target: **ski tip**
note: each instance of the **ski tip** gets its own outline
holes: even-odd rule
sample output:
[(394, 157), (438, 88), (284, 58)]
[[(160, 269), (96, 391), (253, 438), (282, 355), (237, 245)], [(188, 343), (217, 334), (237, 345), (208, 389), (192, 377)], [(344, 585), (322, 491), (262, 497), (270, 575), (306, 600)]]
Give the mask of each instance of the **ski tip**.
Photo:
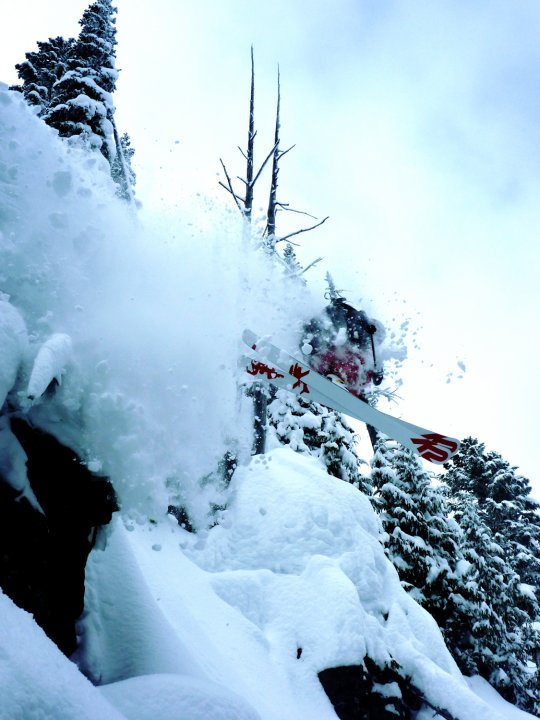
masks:
[(426, 432), (417, 437), (411, 437), (410, 439), (416, 452), (424, 459), (435, 464), (443, 464), (449, 461), (459, 450), (461, 444), (459, 440), (438, 433)]

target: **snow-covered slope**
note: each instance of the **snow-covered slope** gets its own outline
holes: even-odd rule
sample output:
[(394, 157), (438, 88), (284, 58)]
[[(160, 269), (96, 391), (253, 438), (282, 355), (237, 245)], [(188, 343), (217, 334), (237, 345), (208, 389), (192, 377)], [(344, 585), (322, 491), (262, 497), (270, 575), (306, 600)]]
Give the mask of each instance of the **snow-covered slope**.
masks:
[(0, 720), (122, 720), (123, 716), (110, 705), (92, 685), (46, 636), (29, 614), (18, 608), (0, 591)]
[[(368, 501), (354, 487), (328, 476), (314, 460), (280, 447), (261, 459), (249, 460), (248, 418), (239, 401), (236, 384), (237, 337), (246, 325), (282, 338), (284, 344), (296, 334), (292, 318), (308, 316), (310, 299), (284, 283), (262, 255), (244, 246), (237, 219), (201, 205), (194, 211), (176, 208), (157, 218), (143, 213), (140, 221), (117, 199), (100, 157), (91, 158), (63, 143), (4, 86), (0, 90), (0, 390), (37, 424), (77, 450), (90, 468), (110, 475), (123, 507), (88, 564), (86, 606), (77, 661), (99, 687), (95, 687), (53, 645), (28, 615), (0, 594), (0, 720), (144, 719), (237, 720), (335, 719), (336, 715), (318, 680), (317, 672), (341, 664), (359, 664), (367, 653), (376, 661), (397, 660), (432, 704), (445, 708), (460, 720), (507, 717), (502, 703), (495, 709), (468, 688), (447, 651), (434, 621), (406, 595), (378, 540), (379, 526)], [(201, 479), (213, 471), (225, 448), (237, 449), (241, 463), (228, 490)], [(199, 533), (187, 534), (166, 511), (171, 500), (186, 506)], [(218, 524), (208, 530), (210, 505), (227, 502)], [(42, 393), (53, 378), (62, 381), (52, 398)], [(26, 489), (18, 474), (12, 480), (22, 493)], [(20, 466), (21, 457), (12, 443), (13, 457)]]
[[(477, 683), (472, 690), (456, 668), (431, 617), (405, 593), (378, 540), (379, 524), (366, 498), (349, 485), (327, 475), (314, 460), (283, 447), (253, 461), (234, 476), (230, 507), (220, 525), (196, 537), (181, 529), (172, 517), (157, 523), (138, 523), (116, 517), (105, 548), (93, 550), (87, 574), (87, 610), (82, 625), (82, 646), (78, 658), (100, 688), (93, 688), (45, 637), (28, 616), (3, 597), (1, 694), (5, 708), (22, 707), (21, 715), (0, 714), (0, 718), (41, 718), (32, 706), (46, 708), (61, 700), (62, 714), (43, 716), (53, 718), (127, 718), (131, 720), (172, 720), (179, 717), (195, 720), (295, 720), (300, 717), (335, 720), (336, 716), (316, 676), (323, 669), (344, 664), (359, 664), (367, 651), (374, 660), (397, 659), (431, 703), (444, 708), (461, 720), (528, 718)], [(28, 661), (29, 653), (39, 655), (39, 666)]]

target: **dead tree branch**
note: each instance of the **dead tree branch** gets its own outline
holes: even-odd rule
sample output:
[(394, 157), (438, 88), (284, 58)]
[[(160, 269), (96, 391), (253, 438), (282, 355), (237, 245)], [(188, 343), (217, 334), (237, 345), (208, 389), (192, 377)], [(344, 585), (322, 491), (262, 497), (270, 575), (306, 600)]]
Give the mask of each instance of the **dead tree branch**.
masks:
[(301, 273), (299, 273), (300, 276), (304, 274), (310, 269), (316, 265), (324, 259), (322, 256), (313, 261), (308, 265), (304, 268), (303, 268)]
[(283, 210), (284, 211), (304, 215), (313, 219), (317, 219), (315, 218), (317, 217), (307, 212), (294, 209), (295, 208), (290, 208), (288, 203), (284, 203), (278, 202), (277, 205), (278, 208)]
[(228, 186), (227, 186), (222, 182), (220, 180), (219, 185), (220, 185), (231, 194), (238, 208), (243, 215), (244, 211), (240, 205), (240, 201), (244, 201), (234, 192), (231, 179), (229, 175), (223, 160), (220, 160), (222, 166), (227, 180)]
[(275, 145), (268, 154), (266, 158), (262, 164), (259, 170), (256, 175), (252, 181), (252, 185), (254, 186), (268, 162), (273, 155), (275, 151)]
[(278, 239), (276, 242), (280, 242), (287, 241), (291, 238), (302, 233), (310, 231), (320, 226), (326, 222), (330, 218), (327, 215), (324, 219), (314, 225), (307, 228), (303, 228)]

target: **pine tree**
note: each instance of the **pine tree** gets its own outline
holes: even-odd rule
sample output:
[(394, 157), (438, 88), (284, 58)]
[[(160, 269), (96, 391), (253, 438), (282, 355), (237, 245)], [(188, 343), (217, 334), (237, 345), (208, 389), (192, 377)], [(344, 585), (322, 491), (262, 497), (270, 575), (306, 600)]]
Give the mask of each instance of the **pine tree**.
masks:
[[(280, 118), (281, 96), (279, 72), (278, 76), (277, 99), (274, 136), (274, 145), (258, 168), (255, 163), (255, 140), (257, 133), (255, 126), (255, 69), (253, 48), (251, 48), (251, 77), (247, 143), (245, 151), (239, 148), (246, 163), (245, 170), (245, 177), (238, 177), (242, 184), (242, 193), (236, 192), (225, 163), (220, 160), (226, 180), (219, 183), (232, 197), (244, 220), (244, 237), (267, 254), (271, 259), (279, 265), (290, 280), (303, 283), (302, 274), (323, 258), (318, 258), (303, 270), (295, 255), (290, 238), (304, 232), (312, 230), (324, 223), (329, 218), (325, 218), (311, 227), (301, 229), (280, 237), (275, 234), (278, 210), (291, 210), (287, 204), (278, 200), (279, 161), (292, 149), (280, 150), (280, 134), (281, 122)], [(274, 416), (276, 424), (280, 422), (277, 418), (275, 390), (266, 388), (260, 383), (252, 383), (246, 394), (253, 398), (254, 437), (253, 454), (265, 453), (267, 427), (271, 422), (268, 417), (268, 403), (274, 404)], [(261, 233), (256, 230), (253, 214), (255, 189), (263, 171), (271, 160), (271, 176), (269, 198), (264, 229)], [(278, 254), (277, 243), (285, 243), (285, 250), (283, 255)], [(283, 409), (283, 414), (288, 413), (287, 402)], [(300, 404), (296, 409), (296, 414), (300, 414)]]
[[(128, 134), (124, 133), (118, 140), (114, 159), (111, 165), (111, 175), (113, 179), (118, 186), (117, 195), (127, 201), (133, 200), (133, 191), (136, 181), (136, 175), (132, 167), (131, 161), (135, 152), (131, 145), (131, 141)], [(115, 142), (117, 138), (117, 134), (115, 132)]]
[[(485, 452), (485, 446), (476, 439), (468, 438), (449, 464), (444, 478), (450, 489), (452, 505), (457, 508), (456, 515), (468, 537), (476, 556), (490, 558), (487, 574), (479, 569), (480, 584), (487, 603), (491, 602), (504, 627), (502, 635), (492, 629), (480, 644), (482, 652), (493, 653), (495, 658), (490, 671), (488, 662), (479, 669), (506, 697), (524, 709), (539, 712), (540, 699), (534, 697), (534, 689), (539, 683), (540, 632), (539, 576), (540, 522), (537, 503), (530, 497), (531, 488), (528, 480), (517, 474), (515, 469), (496, 452)], [(465, 496), (470, 498), (468, 505), (474, 504), (474, 519), (458, 510)], [(491, 550), (496, 549), (495, 556), (480, 541), (479, 533), (484, 539), (489, 532)], [(489, 578), (496, 567), (496, 587), (489, 586)]]
[(540, 700), (534, 691), (538, 686), (538, 669), (534, 667), (535, 632), (528, 615), (522, 606), (523, 598), (520, 579), (509, 563), (503, 548), (495, 540), (493, 534), (478, 512), (478, 500), (468, 491), (459, 491), (450, 499), (450, 506), (462, 530), (463, 536), (460, 550), (468, 567), (468, 587), (474, 600), (472, 621), (467, 632), (457, 633), (451, 645), (454, 657), (465, 674), (479, 674), (493, 684), (505, 698), (526, 710), (537, 713), (540, 709)]
[(529, 606), (529, 613), (532, 621), (540, 622), (540, 505), (530, 496), (531, 488), (529, 481), (517, 473), (514, 468), (496, 452), (485, 452), (485, 446), (476, 439), (469, 438), (463, 442), (460, 451), (448, 465), (444, 480), (454, 494), (465, 489), (477, 499), (479, 516), (490, 529), (496, 542), (503, 548), (510, 564), (521, 579), (524, 605)]
[(531, 487), (527, 479), (516, 473), (516, 469), (495, 452), (489, 452), (486, 465), (490, 480), (489, 487), (489, 495), (485, 502), (485, 515), (489, 520), (489, 524), (497, 539), (505, 548), (517, 573), (523, 581), (540, 590), (540, 505), (530, 497)]
[(417, 601), (429, 608), (435, 616), (441, 616), (448, 597), (448, 584), (453, 575), (459, 537), (457, 527), (448, 520), (446, 507), (442, 494), (434, 488), (430, 477), (413, 453), (392, 441), (380, 441), (373, 458), (371, 480), (374, 488), (376, 505), (380, 512), (384, 530), (388, 533), (387, 553), (398, 570), (403, 585)]
[[(447, 503), (442, 492), (433, 486), (430, 478), (414, 455), (394, 442), (385, 441), (378, 444), (372, 463), (373, 503), (378, 510), (387, 535), (386, 552), (398, 571), (403, 587), (433, 615), (442, 631), (448, 647), (464, 673), (481, 675), (492, 683), (504, 697), (526, 710), (536, 712), (539, 708), (535, 690), (538, 685), (538, 669), (534, 663), (538, 637), (530, 614), (533, 598), (523, 593), (523, 584), (511, 564), (505, 550), (483, 518), (480, 501), (467, 489), (454, 491)], [(466, 459), (458, 458), (454, 487), (458, 482), (465, 488), (474, 488), (484, 474), (481, 459), (483, 448), (477, 443), (467, 443), (470, 450), (470, 476)], [(483, 486), (484, 505), (490, 500)]]
[(299, 261), (298, 260), (292, 244), (287, 241), (283, 253), (283, 261), (289, 275), (295, 278), (301, 279), (301, 281), (304, 282), (301, 278), (304, 271)]
[(488, 495), (488, 486), (485, 462), (485, 445), (474, 438), (467, 438), (461, 442), (459, 453), (452, 458), (450, 469), (445, 475), (444, 479), (446, 484), (455, 492), (463, 490), (469, 492), (477, 498), (479, 503), (483, 503)]
[(65, 39), (61, 37), (56, 37), (43, 42), (38, 42), (38, 51), (25, 53), (26, 60), (15, 66), (22, 85), (12, 87), (12, 89), (21, 91), (29, 104), (38, 107), (38, 115), (45, 115), (49, 110), (54, 86), (66, 71), (71, 51), (75, 41), (71, 39)]
[(80, 24), (82, 28), (78, 38), (71, 49), (67, 69), (53, 87), (49, 111), (44, 117), (47, 123), (56, 128), (62, 137), (78, 138), (84, 147), (99, 150), (111, 164), (115, 156), (114, 130), (113, 121), (114, 108), (112, 97), (118, 74), (115, 68), (115, 49), (116, 41), (115, 16), (116, 10), (112, 5), (110, 0), (97, 0), (84, 11)]

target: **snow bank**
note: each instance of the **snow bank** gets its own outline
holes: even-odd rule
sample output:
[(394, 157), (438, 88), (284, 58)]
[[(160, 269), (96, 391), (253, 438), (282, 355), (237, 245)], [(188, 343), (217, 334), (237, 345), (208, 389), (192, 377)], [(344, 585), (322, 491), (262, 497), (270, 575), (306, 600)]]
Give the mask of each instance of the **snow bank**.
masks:
[(260, 716), (254, 711), (240, 698), (212, 683), (176, 675), (152, 675), (134, 678), (101, 688), (103, 694), (131, 720), (216, 720), (260, 720)]
[(15, 606), (10, 599), (0, 592), (0, 720), (110, 720), (124, 720), (124, 716), (113, 707), (100, 693), (56, 647), (33, 621), (30, 615)]
[(476, 695), (492, 706), (495, 711), (500, 713), (506, 720), (534, 720), (535, 716), (520, 710), (502, 698), (492, 686), (484, 679), (479, 676), (475, 676), (467, 679), (467, 684)]
[[(394, 657), (432, 704), (443, 707), (461, 720), (493, 720), (507, 716), (500, 708), (494, 709), (470, 690), (447, 651), (434, 620), (405, 593), (378, 540), (379, 525), (367, 499), (353, 487), (327, 475), (315, 460), (282, 447), (236, 471), (231, 488), (231, 503), (219, 526), (197, 536), (190, 535), (172, 519), (158, 523), (117, 522), (105, 552), (94, 550), (89, 567), (83, 654), (91, 660), (92, 672), (104, 682), (116, 684), (134, 675), (182, 676), (170, 687), (173, 694), (191, 677), (196, 689), (209, 682), (231, 691), (264, 720), (296, 720), (300, 717), (334, 720), (336, 716), (316, 676), (324, 668), (361, 663), (365, 654), (382, 663)], [(121, 709), (128, 692), (120, 685), (120, 695), (105, 693)], [(145, 687), (140, 688), (139, 718), (146, 718)]]

